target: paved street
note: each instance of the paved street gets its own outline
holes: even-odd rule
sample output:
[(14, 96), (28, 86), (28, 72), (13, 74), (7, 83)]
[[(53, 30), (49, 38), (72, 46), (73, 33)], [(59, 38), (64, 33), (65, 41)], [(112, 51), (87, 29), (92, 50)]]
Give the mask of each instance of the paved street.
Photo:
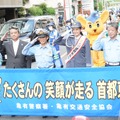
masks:
[[(5, 116), (1, 116), (0, 119), (1, 120), (72, 120), (72, 117), (60, 117), (56, 118), (50, 117), (44, 118), (40, 117), (36, 116), (38, 117), (32, 116), (26, 117), (22, 116), (14, 117)], [(119, 118), (115, 117), (117, 118), (111, 117), (107, 118), (109, 117), (89, 117), (90, 120), (120, 120), (120, 118)], [(80, 120), (84, 120), (86, 119), (82, 119)]]

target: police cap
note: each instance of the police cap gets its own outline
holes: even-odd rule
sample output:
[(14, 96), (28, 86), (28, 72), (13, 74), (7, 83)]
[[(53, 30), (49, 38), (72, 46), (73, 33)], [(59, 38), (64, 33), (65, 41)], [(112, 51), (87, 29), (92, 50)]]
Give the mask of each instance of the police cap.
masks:
[(49, 36), (49, 34), (47, 30), (45, 29), (38, 29), (36, 32), (38, 38), (41, 38)]
[(73, 23), (71, 27), (74, 28), (82, 28), (82, 26), (80, 22), (76, 22), (74, 23)]

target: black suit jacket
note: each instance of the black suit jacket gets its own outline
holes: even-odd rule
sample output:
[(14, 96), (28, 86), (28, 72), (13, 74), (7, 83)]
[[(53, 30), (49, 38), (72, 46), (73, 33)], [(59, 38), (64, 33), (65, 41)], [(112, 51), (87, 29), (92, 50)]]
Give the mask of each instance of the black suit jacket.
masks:
[(8, 40), (3, 42), (1, 40), (0, 43), (0, 51), (2, 54), (6, 53), (7, 55), (6, 68), (31, 68), (31, 63), (32, 61), (31, 56), (26, 56), (22, 54), (22, 50), (27, 43), (27, 42), (20, 40), (18, 48), (16, 55), (14, 53), (13, 44), (12, 40)]

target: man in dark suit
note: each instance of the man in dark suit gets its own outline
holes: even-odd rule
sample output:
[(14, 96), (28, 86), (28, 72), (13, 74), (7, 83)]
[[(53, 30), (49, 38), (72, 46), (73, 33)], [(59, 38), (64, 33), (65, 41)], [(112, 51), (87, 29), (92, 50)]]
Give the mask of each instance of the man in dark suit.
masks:
[(28, 42), (23, 41), (19, 39), (20, 34), (19, 30), (16, 26), (12, 26), (9, 30), (9, 32), (11, 39), (6, 41), (5, 41), (4, 37), (1, 39), (0, 44), (0, 51), (3, 55), (5, 52), (7, 55), (6, 68), (31, 68), (31, 63), (32, 61), (31, 56), (26, 56), (22, 54), (22, 50), (27, 43)]

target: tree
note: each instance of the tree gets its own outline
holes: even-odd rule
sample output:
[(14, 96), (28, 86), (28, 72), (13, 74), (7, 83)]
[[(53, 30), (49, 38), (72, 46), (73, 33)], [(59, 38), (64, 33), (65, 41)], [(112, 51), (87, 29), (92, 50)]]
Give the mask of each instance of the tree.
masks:
[(18, 17), (23, 17), (25, 13), (24, 10), (25, 12), (25, 8), (22, 7), (17, 9), (18, 11)]
[(23, 5), (24, 5), (30, 0), (23, 0)]
[(103, 7), (102, 2), (100, 2), (98, 3), (99, 7), (99, 11), (102, 11), (103, 9)]
[(55, 9), (51, 7), (48, 7), (46, 13), (46, 14), (51, 15), (55, 15)]
[(46, 7), (48, 6), (44, 3), (40, 4), (39, 6), (35, 6), (28, 9), (28, 12), (32, 15), (36, 16), (43, 15), (55, 15), (55, 9), (51, 7)]
[[(45, 15), (55, 15), (55, 9), (51, 7), (47, 7), (47, 4), (43, 3), (38, 6), (34, 6), (28, 9), (27, 8), (27, 13), (30, 13), (28, 14), (36, 16)], [(23, 7), (19, 8), (18, 9), (18, 16), (21, 17), (25, 16), (25, 8)], [(23, 0), (23, 4), (25, 4), (30, 0)]]
[(47, 7), (46, 3), (43, 3), (39, 5), (39, 7), (43, 12), (44, 16), (45, 15), (47, 11)]
[(97, 0), (94, 0), (94, 9), (97, 10), (98, 8), (97, 4)]
[(41, 9), (37, 6), (38, 7), (34, 6), (30, 8), (29, 7), (28, 11), (30, 14), (36, 16), (43, 15), (43, 13), (42, 9)]

